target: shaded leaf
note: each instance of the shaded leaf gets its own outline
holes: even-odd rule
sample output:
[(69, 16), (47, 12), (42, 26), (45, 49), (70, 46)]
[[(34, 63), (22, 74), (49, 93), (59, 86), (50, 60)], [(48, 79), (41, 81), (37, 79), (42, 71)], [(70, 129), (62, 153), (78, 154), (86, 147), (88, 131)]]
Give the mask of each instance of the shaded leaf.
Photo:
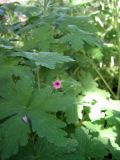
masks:
[(66, 145), (70, 139), (65, 137), (67, 137), (67, 133), (62, 129), (66, 126), (65, 122), (64, 122), (56, 117), (56, 113), (57, 111), (61, 111), (65, 112), (69, 122), (77, 120), (76, 119), (77, 114), (74, 115), (74, 118), (69, 116), (69, 114), (67, 113), (72, 112), (73, 108), (75, 108), (73, 101), (71, 97), (72, 96), (66, 96), (62, 94), (64, 93), (52, 94), (51, 89), (47, 88), (43, 88), (38, 92), (35, 93), (33, 100), (31, 103), (30, 108), (29, 115), (31, 119), (33, 130), (37, 132), (37, 134), (41, 137), (47, 137), (48, 141), (57, 145), (58, 146), (66, 146)]

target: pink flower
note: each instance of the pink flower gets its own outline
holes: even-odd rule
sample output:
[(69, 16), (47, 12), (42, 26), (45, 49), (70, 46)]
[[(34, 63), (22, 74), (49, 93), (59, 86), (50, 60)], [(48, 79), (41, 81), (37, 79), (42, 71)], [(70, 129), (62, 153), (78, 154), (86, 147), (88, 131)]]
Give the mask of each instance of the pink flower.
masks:
[(59, 80), (57, 80), (53, 82), (53, 88), (56, 89), (56, 90), (61, 88), (61, 81)]

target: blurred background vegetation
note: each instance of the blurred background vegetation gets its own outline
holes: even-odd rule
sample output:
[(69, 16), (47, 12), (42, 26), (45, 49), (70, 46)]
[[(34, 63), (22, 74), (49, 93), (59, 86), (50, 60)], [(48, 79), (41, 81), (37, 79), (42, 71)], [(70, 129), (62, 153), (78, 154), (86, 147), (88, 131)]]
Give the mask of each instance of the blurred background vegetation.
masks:
[[(6, 109), (0, 108), (0, 123), (2, 127), (0, 129), (0, 148), (1, 160), (7, 159), (14, 160), (41, 160), (39, 159), (49, 160), (119, 160), (120, 154), (120, 92), (120, 4), (120, 0), (35, 0), (0, 0), (0, 64), (1, 68), (0, 75), (0, 101), (2, 107), (9, 107)], [(27, 112), (31, 119), (29, 141), (19, 136), (17, 138), (13, 133), (14, 125), (11, 128), (10, 123), (3, 123), (10, 120), (14, 124), (17, 130), (18, 122), (10, 117), (15, 117), (11, 109), (7, 110), (10, 107), (18, 104), (17, 97), (13, 98), (8, 92), (12, 93), (12, 87), (17, 89), (21, 99), (26, 102), (25, 96), (29, 96), (27, 90), (31, 93), (33, 88), (42, 91), (29, 101), (26, 108), (30, 106), (33, 99), (33, 106), (38, 105), (36, 112), (30, 110)], [(51, 91), (45, 86), (50, 86), (55, 79), (60, 79), (62, 83), (62, 88), (59, 93), (53, 91), (53, 96), (50, 95)], [(3, 103), (3, 98), (13, 99), (7, 104)], [(48, 116), (49, 102), (54, 107), (49, 111), (52, 118)], [(68, 135), (62, 139), (61, 136), (64, 130)], [(74, 96), (76, 107), (74, 110), (72, 100)], [(9, 141), (9, 134), (14, 139), (15, 136), (15, 141)], [(59, 145), (63, 143), (67, 143), (67, 148)], [(46, 104), (38, 102), (47, 99)], [(6, 132), (7, 134), (5, 141), (2, 137)], [(18, 148), (19, 144), (24, 144), (24, 147)], [(75, 141), (66, 142), (67, 138)], [(32, 83), (32, 88), (30, 91), (29, 87)], [(9, 88), (8, 78), (11, 83)], [(21, 82), (17, 87), (17, 84), (20, 80)], [(57, 132), (53, 132), (50, 127)], [(54, 139), (54, 144), (50, 142)], [(57, 97), (55, 100), (54, 93)], [(40, 104), (43, 108), (39, 108)], [(8, 141), (11, 145), (7, 145)], [(41, 122), (40, 125), (36, 122)], [(64, 64), (62, 62), (69, 62)], [(45, 122), (49, 123), (47, 126)], [(61, 103), (59, 97), (61, 97)], [(46, 135), (40, 135), (44, 133)], [(22, 102), (22, 104), (27, 105)]]

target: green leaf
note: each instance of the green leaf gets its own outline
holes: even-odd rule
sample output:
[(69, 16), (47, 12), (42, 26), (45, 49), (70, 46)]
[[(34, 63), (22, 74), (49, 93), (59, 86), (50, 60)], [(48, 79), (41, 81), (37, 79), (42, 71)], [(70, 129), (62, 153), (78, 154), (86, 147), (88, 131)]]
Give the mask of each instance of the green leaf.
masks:
[(14, 56), (19, 56), (24, 57), (35, 62), (35, 63), (38, 67), (39, 65), (52, 69), (54, 69), (57, 63), (61, 63), (74, 61), (73, 59), (68, 56), (64, 56), (60, 54), (52, 52), (41, 52), (37, 53), (29, 52), (17, 52), (12, 55)]
[[(71, 96), (66, 96), (62, 93), (53, 93), (52, 95), (52, 90), (48, 88), (42, 88), (44, 89), (40, 89), (40, 91), (35, 93), (33, 100), (31, 103), (29, 113), (29, 115), (31, 119), (33, 130), (37, 132), (37, 134), (41, 137), (46, 137), (48, 141), (57, 145), (58, 146), (64, 146), (69, 142), (67, 141), (72, 141), (68, 138), (66, 138), (67, 134), (67, 133), (62, 129), (66, 127), (66, 124), (61, 120), (56, 117), (56, 113), (59, 111), (62, 111), (66, 113), (66, 120), (70, 121), (71, 123), (71, 119), (73, 122), (73, 117), (70, 117), (71, 116), (67, 113), (73, 111), (73, 108), (75, 108), (74, 103)], [(77, 114), (75, 114), (74, 117), (74, 122), (75, 122)], [(70, 115), (72, 116), (74, 114)]]
[(102, 60), (103, 56), (103, 54), (100, 48), (94, 48), (90, 50), (89, 49), (89, 54), (91, 54), (92, 58), (98, 60), (100, 62)]
[(83, 48), (85, 43), (86, 43), (92, 46), (97, 46), (95, 45), (99, 46), (98, 45), (97, 39), (94, 34), (86, 31), (82, 30), (76, 26), (74, 25), (68, 25), (68, 33), (65, 35), (60, 39), (61, 43), (63, 43), (71, 45), (73, 49), (75, 49), (77, 51)]
[(89, 135), (89, 131), (86, 129), (82, 127), (83, 128), (78, 128), (76, 131), (76, 135), (75, 135), (77, 139), (79, 144), (78, 149), (79, 156), (80, 155), (84, 157), (86, 158), (84, 159), (89, 159), (87, 158), (91, 157), (95, 158), (100, 159), (104, 157), (104, 154), (105, 156), (107, 152), (106, 145), (107, 147), (107, 143), (105, 144), (103, 143), (105, 139), (104, 140), (99, 138), (93, 138)]
[(110, 142), (113, 148), (115, 148), (120, 151), (120, 148), (116, 142), (117, 134), (115, 130), (117, 128), (115, 126), (110, 128), (109, 128), (102, 130), (101, 129), (100, 136), (100, 137), (105, 138), (109, 140), (110, 140)]
[[(90, 152), (91, 157), (97, 158), (98, 159), (102, 159), (106, 154), (107, 156), (107, 149), (106, 149), (108, 146), (108, 139), (100, 138), (93, 138), (95, 139), (91, 140), (91, 147), (90, 145), (91, 149), (91, 154)], [(106, 141), (106, 145), (105, 143)]]
[[(29, 68), (28, 67), (20, 66), (16, 66), (12, 64), (11, 65), (9, 61), (9, 64), (5, 65), (1, 65), (0, 78), (0, 85), (1, 89), (0, 92), (0, 96), (1, 96), (5, 99), (6, 99), (12, 103), (15, 103), (15, 105), (21, 104), (23, 107), (23, 105), (27, 105), (29, 99), (31, 95), (33, 88), (33, 76)], [(16, 102), (15, 100), (16, 97)]]
[[(98, 85), (94, 80), (91, 74), (92, 73), (81, 71), (81, 73), (80, 78), (82, 87), (84, 94), (86, 93), (95, 91), (98, 86)], [(89, 82), (88, 80), (89, 78)]]
[(57, 21), (60, 25), (60, 30), (65, 33), (67, 30), (69, 24), (70, 26), (72, 21), (72, 25), (76, 26), (82, 30), (89, 32), (95, 33), (97, 31), (95, 27), (95, 26), (92, 25), (89, 21), (91, 20), (90, 16), (63, 16), (59, 15), (57, 19)]
[(1, 44), (0, 43), (0, 48), (9, 49), (13, 49), (15, 47), (11, 46), (8, 46)]
[(2, 140), (1, 157), (3, 159), (5, 159), (18, 152), (19, 146), (23, 146), (27, 144), (28, 140), (28, 136), (29, 130), (28, 124), (24, 124), (24, 123), (21, 119), (23, 115), (24, 114), (20, 114), (10, 119), (3, 124), (1, 128), (3, 131)]
[[(9, 40), (6, 38), (0, 38), (0, 48), (2, 49), (6, 49), (10, 50), (14, 48), (13, 44), (11, 44), (10, 40)], [(4, 27), (3, 26), (3, 28), (4, 28)]]
[[(24, 147), (20, 148), (20, 150), (18, 154), (10, 159), (11, 160), (29, 160), (27, 159), (31, 160), (36, 159), (53, 160), (60, 160), (64, 158), (66, 160), (68, 160), (65, 158), (69, 157), (70, 159), (70, 156), (68, 156), (71, 152), (73, 153), (75, 150), (74, 143), (72, 142), (73, 143), (68, 143), (66, 147), (58, 147), (53, 144), (49, 143), (48, 142), (45, 138), (37, 138), (37, 140), (34, 144), (32, 143), (28, 143), (28, 145)], [(66, 156), (64, 155), (68, 155)]]
[(10, 58), (6, 58), (3, 60), (1, 60), (0, 67), (1, 68), (0, 73), (0, 89), (1, 87), (0, 94), (1, 97), (0, 102), (0, 119), (2, 122), (0, 125), (0, 129), (2, 133), (0, 134), (2, 142), (2, 146), (0, 149), (2, 159), (8, 158), (9, 157), (14, 154), (16, 154), (20, 146), (26, 145), (28, 141), (28, 137), (29, 129), (28, 124), (26, 124), (22, 121), (22, 117), (24, 117), (27, 113), (27, 109), (29, 102), (30, 101), (33, 89), (33, 77), (31, 72), (28, 67), (16, 65), (17, 61)]
[(50, 25), (41, 25), (43, 26), (39, 26), (39, 28), (35, 28), (31, 31), (30, 31), (29, 35), (28, 35), (23, 38), (24, 44), (24, 45), (23, 49), (26, 50), (35, 49), (39, 49), (43, 51), (49, 50), (50, 46), (50, 44), (51, 44), (53, 40), (52, 31), (50, 33), (51, 28)]
[(76, 128), (76, 132), (75, 136), (78, 141), (79, 147), (80, 156), (81, 155), (85, 155), (83, 156), (88, 157), (90, 148), (91, 143), (90, 145), (90, 139), (88, 138), (90, 138), (88, 134), (88, 131), (86, 129), (82, 128), (78, 128), (77, 130)]

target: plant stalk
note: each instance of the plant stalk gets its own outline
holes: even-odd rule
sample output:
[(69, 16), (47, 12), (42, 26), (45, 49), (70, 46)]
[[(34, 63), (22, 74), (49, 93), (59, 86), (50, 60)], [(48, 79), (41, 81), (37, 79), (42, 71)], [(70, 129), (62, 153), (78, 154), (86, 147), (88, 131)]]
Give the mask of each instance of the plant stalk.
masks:
[[(89, 61), (92, 66), (98, 75), (105, 85), (108, 90), (111, 94), (114, 99), (117, 100), (118, 99), (116, 95), (112, 90), (110, 86), (107, 82), (103, 76), (97, 68), (93, 61), (89, 58)], [(83, 52), (85, 56), (85, 52), (83, 50)]]
[(39, 91), (40, 89), (40, 74), (39, 76), (40, 67), (38, 66), (36, 70), (37, 80), (38, 86)]
[(45, 17), (47, 14), (47, 0), (44, 0), (44, 10), (43, 13)]
[(114, 92), (113, 92), (111, 88), (103, 76), (95, 66), (94, 67), (94, 68), (97, 73), (101, 79), (104, 83), (107, 88), (115, 100), (118, 99)]
[(119, 100), (120, 98), (120, 34), (119, 19), (119, 9), (118, 0), (114, 0), (114, 6), (115, 10), (114, 19), (115, 23), (114, 21), (115, 25), (116, 33), (117, 38), (116, 39), (116, 43), (118, 50), (118, 81), (117, 92), (117, 96)]
[[(37, 80), (38, 86), (39, 91), (40, 89), (40, 74), (39, 76), (40, 71), (40, 67), (38, 66), (36, 69)], [(44, 6), (43, 15), (46, 16), (47, 14), (47, 0), (44, 0)]]

